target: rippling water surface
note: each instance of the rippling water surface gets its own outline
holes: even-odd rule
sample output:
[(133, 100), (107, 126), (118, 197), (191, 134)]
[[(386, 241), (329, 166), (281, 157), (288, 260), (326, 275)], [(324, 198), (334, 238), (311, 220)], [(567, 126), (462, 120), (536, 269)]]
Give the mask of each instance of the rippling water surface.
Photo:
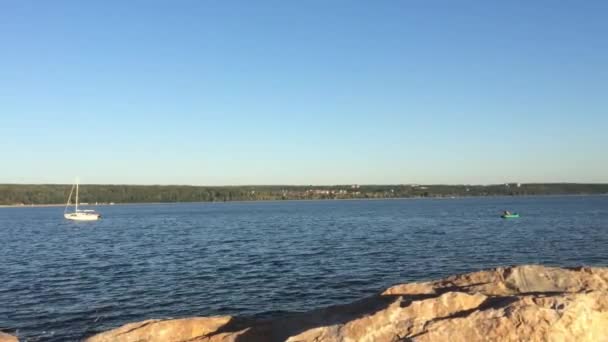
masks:
[[(143, 319), (197, 315), (275, 315), (282, 311), (297, 311), (352, 301), (396, 283), (428, 279), (507, 264), (536, 263), (567, 266), (582, 264), (608, 266), (608, 196), (573, 197), (430, 199), (356, 201), (324, 201), (132, 205), (99, 207), (105, 218), (97, 222), (67, 222), (62, 217), (63, 208), (0, 208), (0, 330), (17, 333), (23, 341), (76, 341), (97, 332)], [(505, 209), (521, 212), (521, 219), (501, 220), (497, 213)]]

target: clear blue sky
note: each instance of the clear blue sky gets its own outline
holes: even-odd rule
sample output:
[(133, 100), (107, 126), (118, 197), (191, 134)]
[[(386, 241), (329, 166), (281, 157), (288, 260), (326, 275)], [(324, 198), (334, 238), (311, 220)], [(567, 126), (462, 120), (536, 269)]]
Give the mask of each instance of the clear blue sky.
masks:
[(0, 182), (70, 183), (76, 175), (85, 183), (179, 184), (233, 184), (457, 183), (544, 182), (608, 182), (608, 1), (29, 1), (7, 0), (0, 3)]

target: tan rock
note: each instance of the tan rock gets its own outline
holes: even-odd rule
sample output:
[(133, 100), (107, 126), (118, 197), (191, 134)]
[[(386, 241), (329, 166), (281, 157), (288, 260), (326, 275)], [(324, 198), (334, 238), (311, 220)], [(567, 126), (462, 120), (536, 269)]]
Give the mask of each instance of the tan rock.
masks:
[(18, 342), (18, 339), (14, 336), (6, 333), (0, 332), (0, 342)]
[(119, 328), (108, 331), (94, 336), (88, 339), (89, 342), (98, 342), (121, 341), (129, 342), (142, 341), (156, 342), (191, 340), (200, 337), (204, 337), (216, 333), (218, 329), (225, 325), (231, 320), (231, 316), (217, 316), (215, 317), (197, 317), (181, 319), (165, 320), (148, 320), (136, 323), (127, 324)]
[(608, 341), (608, 268), (583, 268), (569, 269), (528, 265), (516, 267), (508, 267), (448, 277), (441, 280), (393, 286), (380, 294), (349, 304), (330, 307), (299, 314), (288, 315), (271, 320), (257, 320), (224, 316), (219, 317), (145, 321), (141, 323), (131, 324), (91, 337), (88, 342), (115, 341), (304, 341), (554, 341)]

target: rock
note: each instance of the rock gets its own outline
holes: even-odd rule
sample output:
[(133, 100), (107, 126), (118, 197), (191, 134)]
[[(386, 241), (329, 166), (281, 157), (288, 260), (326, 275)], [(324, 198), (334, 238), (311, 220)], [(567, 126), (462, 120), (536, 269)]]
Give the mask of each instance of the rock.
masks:
[(131, 324), (93, 336), (86, 341), (92, 342), (113, 341), (289, 341), (495, 341), (608, 341), (608, 268), (580, 268), (570, 269), (529, 265), (502, 268), (449, 277), (435, 281), (396, 285), (379, 294), (350, 304), (336, 306), (265, 320), (224, 316), (219, 317), (154, 320)]
[(6, 333), (0, 332), (0, 342), (18, 342), (18, 339), (14, 336)]
[(182, 319), (166, 320), (148, 320), (136, 323), (127, 324), (117, 329), (91, 337), (87, 341), (92, 342), (127, 341), (147, 341), (151, 342), (156, 341), (161, 342), (177, 340), (181, 341), (186, 340), (190, 340), (202, 336), (206, 336), (213, 333), (230, 321), (231, 316), (217, 316), (215, 317), (198, 317)]

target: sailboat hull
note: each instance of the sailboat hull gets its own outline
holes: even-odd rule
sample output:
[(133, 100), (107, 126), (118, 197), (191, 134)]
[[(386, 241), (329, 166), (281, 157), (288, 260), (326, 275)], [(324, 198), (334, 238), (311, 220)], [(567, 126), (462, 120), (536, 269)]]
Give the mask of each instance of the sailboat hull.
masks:
[(69, 220), (80, 221), (93, 221), (98, 220), (101, 216), (100, 214), (96, 213), (87, 213), (77, 212), (75, 213), (66, 213), (65, 212), (64, 217)]

